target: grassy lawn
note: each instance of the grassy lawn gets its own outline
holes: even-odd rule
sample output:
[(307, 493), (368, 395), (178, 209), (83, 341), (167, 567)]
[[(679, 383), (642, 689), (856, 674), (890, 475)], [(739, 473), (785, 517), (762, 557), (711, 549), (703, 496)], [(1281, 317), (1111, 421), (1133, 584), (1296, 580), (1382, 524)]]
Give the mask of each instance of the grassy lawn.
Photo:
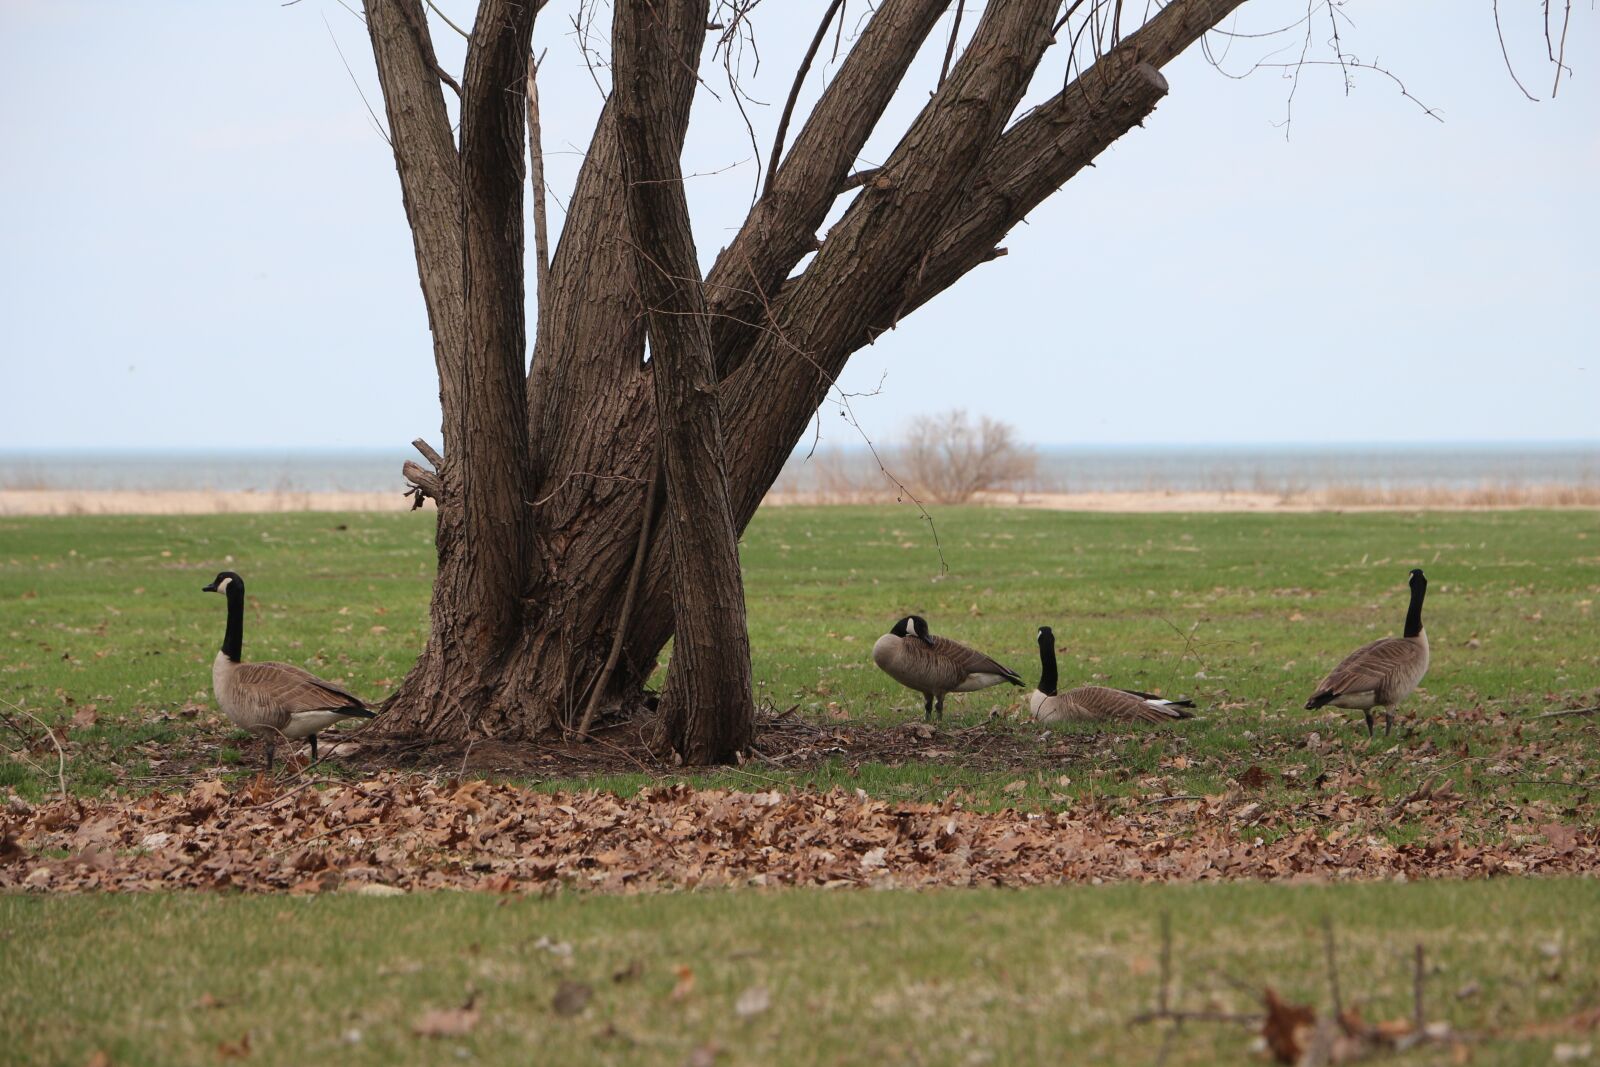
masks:
[[(356, 1063), (524, 1062), (587, 1063), (739, 1064), (1157, 1062), (1165, 1029), (1126, 1023), (1154, 1003), (1159, 983), (1160, 916), (1171, 917), (1174, 1007), (1256, 1012), (1263, 985), (1324, 1011), (1329, 1000), (1322, 954), (1322, 918), (1336, 931), (1342, 992), (1371, 1022), (1410, 1016), (1412, 945), (1427, 946), (1426, 1018), (1485, 1038), (1471, 1047), (1474, 1063), (1549, 1063), (1553, 1045), (1594, 1040), (1558, 1022), (1600, 999), (1600, 885), (1591, 880), (1502, 880), (1491, 882), (1284, 888), (1249, 884), (1082, 887), (1018, 892), (850, 893), (808, 891), (506, 898), (469, 894), (415, 895), (396, 899), (228, 897), (0, 897), (0, 1062), (84, 1064), (99, 1049), (116, 1065), (217, 1062), (248, 1033), (252, 1063)], [(1252, 1035), (1247, 1026), (1189, 1024), (1172, 1040), (1165, 1063), (1246, 1062)], [(474, 991), (478, 1021), (462, 1037), (422, 1038), (412, 1032), (427, 1011), (459, 1008)], [(1406, 1062), (1451, 1062), (1448, 1048), (1433, 1047)]]
[[(1558, 1022), (1600, 1000), (1600, 884), (1592, 879), (1498, 879), (1490, 881), (1290, 886), (1243, 883), (920, 892), (728, 891), (637, 896), (416, 894), (391, 899), (228, 895), (0, 895), (0, 1063), (213, 1063), (244, 1051), (259, 1063), (517, 1061), (631, 1063), (1025, 1063), (1074, 1057), (1105, 1062), (1240, 1062), (1252, 1045), (1249, 1027), (1189, 1024), (1167, 1046), (1164, 1027), (1126, 1025), (1157, 996), (1160, 915), (1171, 916), (1175, 1004), (1189, 1010), (1257, 1011), (1262, 986), (1325, 1009), (1321, 919), (1338, 930), (1342, 987), (1370, 1021), (1409, 1014), (1411, 945), (1428, 946), (1428, 1018), (1474, 1032), (1472, 1063), (1549, 1063), (1556, 1046), (1596, 1040)], [(912, 612), (1035, 678), (1034, 630), (1049, 622), (1063, 644), (1062, 682), (1101, 681), (1197, 698), (1205, 718), (1173, 729), (1043, 730), (1019, 720), (1025, 692), (992, 690), (953, 699), (923, 758), (839, 759), (797, 770), (761, 764), (689, 777), (716, 786), (842, 785), (891, 800), (939, 800), (958, 790), (972, 807), (1069, 808), (1089, 795), (1119, 797), (1134, 811), (1166, 794), (1216, 794), (1254, 776), (1249, 798), (1271, 810), (1306, 810), (1327, 776), (1348, 791), (1396, 797), (1436, 774), (1467, 799), (1453, 831), (1488, 841), (1553, 822), (1592, 826), (1600, 719), (1534, 719), (1540, 710), (1595, 702), (1600, 660), (1592, 607), (1600, 589), (1600, 523), (1593, 512), (1119, 516), (976, 509), (940, 510), (937, 536), (907, 508), (796, 508), (763, 511), (743, 543), (757, 682), (763, 702), (844, 735), (920, 717), (920, 701), (870, 666), (870, 644), (897, 616)], [(431, 565), (431, 515), (291, 515), (0, 520), (0, 712), (0, 789), (36, 802), (55, 790), (56, 752), (19, 708), (64, 729), (69, 788), (87, 794), (187, 787), (206, 775), (248, 776), (257, 753), (214, 712), (208, 671), (223, 625), (222, 603), (199, 589), (224, 567), (248, 578), (247, 658), (292, 660), (376, 698), (400, 679), (423, 640)], [(1394, 737), (1367, 744), (1358, 713), (1300, 710), (1325, 668), (1356, 644), (1400, 628), (1408, 567), (1427, 567), (1433, 667)], [(434, 1039), (412, 1033), (427, 1011), (458, 1009), (474, 992), (476, 1017), (461, 1036)], [(1389, 825), (1354, 828), (1405, 842), (1439, 830), (1400, 807)], [(994, 741), (1034, 746), (1013, 767), (977, 766), (964, 757)], [(650, 775), (532, 781), (536, 787), (637, 789)], [(1434, 1046), (1408, 1059), (1446, 1063), (1454, 1051)]]
[[(1593, 603), (1600, 592), (1600, 522), (1593, 511), (1254, 515), (1094, 515), (999, 509), (939, 509), (935, 533), (911, 508), (768, 508), (744, 537), (755, 674), (762, 701), (841, 730), (920, 717), (920, 700), (870, 665), (870, 644), (898, 615), (919, 612), (939, 631), (987, 650), (1031, 679), (1037, 675), (1035, 628), (1049, 622), (1063, 645), (1062, 684), (1099, 681), (1197, 698), (1205, 717), (1172, 731), (1124, 729), (1039, 766), (978, 771), (937, 753), (981, 745), (990, 729), (1052, 740), (1057, 734), (987, 718), (1021, 714), (1026, 691), (1004, 688), (950, 698), (945, 727), (931, 758), (885, 764), (845, 760), (797, 772), (768, 766), (695, 777), (717, 785), (844, 784), (903, 800), (936, 800), (959, 787), (977, 804), (1050, 803), (1085, 794), (1216, 793), (1253, 764), (1284, 789), (1358, 762), (1391, 794), (1414, 788), (1419, 770), (1440, 770), (1468, 790), (1497, 767), (1492, 784), (1555, 803), (1571, 798), (1600, 754), (1600, 721), (1526, 719), (1535, 711), (1595, 700), (1600, 667)], [(222, 567), (240, 570), (250, 583), (246, 657), (291, 660), (376, 698), (397, 682), (423, 641), (432, 561), (430, 514), (0, 518), (0, 696), (54, 724), (93, 709), (94, 723), (71, 728), (67, 780), (79, 792), (172, 785), (161, 759), (192, 749), (200, 762), (222, 767), (258, 756), (213, 713), (208, 667), (222, 630), (222, 602), (198, 591)], [(1367, 744), (1357, 712), (1299, 710), (1325, 669), (1356, 644), (1400, 629), (1408, 567), (1425, 566), (1431, 579), (1426, 615), (1434, 664), (1392, 739)], [(54, 786), (55, 752), (47, 747), (28, 762), (0, 754), (0, 784), (37, 798)], [(649, 779), (621, 774), (598, 784), (630, 791)], [(1002, 791), (1028, 769), (1024, 793)]]

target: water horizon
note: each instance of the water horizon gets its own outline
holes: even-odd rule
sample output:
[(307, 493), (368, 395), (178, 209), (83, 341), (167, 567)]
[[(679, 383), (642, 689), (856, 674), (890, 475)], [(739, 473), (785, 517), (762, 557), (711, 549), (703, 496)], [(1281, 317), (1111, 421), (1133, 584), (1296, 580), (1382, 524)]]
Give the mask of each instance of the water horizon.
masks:
[[(1429, 488), (1459, 489), (1495, 485), (1600, 485), (1600, 441), (1504, 442), (1457, 441), (1313, 444), (1303, 443), (1174, 446), (1170, 444), (1036, 445), (1037, 471), (1028, 488), (1055, 492), (1165, 491), (1231, 491), (1289, 493), (1347, 486), (1376, 489)], [(0, 489), (107, 491), (370, 492), (404, 489), (400, 464), (414, 457), (409, 447), (316, 448), (300, 446), (270, 449), (0, 449)], [(774, 488), (805, 493), (841, 476), (854, 480), (876, 478), (877, 462), (865, 444), (826, 447), (809, 456), (806, 448), (797, 449)], [(878, 449), (893, 467), (893, 448)]]

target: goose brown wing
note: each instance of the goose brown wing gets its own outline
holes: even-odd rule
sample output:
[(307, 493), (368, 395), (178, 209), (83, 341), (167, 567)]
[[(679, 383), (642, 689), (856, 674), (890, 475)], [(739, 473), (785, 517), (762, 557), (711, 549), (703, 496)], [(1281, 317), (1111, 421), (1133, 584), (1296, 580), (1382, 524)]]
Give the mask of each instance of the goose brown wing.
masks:
[(348, 708), (352, 715), (369, 710), (361, 698), (341, 687), (319, 678), (292, 664), (272, 662), (240, 664), (234, 673), (236, 687), (252, 694), (257, 701), (270, 705), (290, 714), (321, 710), (338, 711)]
[(1141, 721), (1155, 723), (1171, 723), (1174, 719), (1182, 717), (1177, 711), (1165, 712), (1130, 692), (1101, 686), (1083, 686), (1070, 691), (1065, 695), (1073, 704), (1082, 709), (1085, 717), (1103, 721)]
[(1377, 640), (1359, 648), (1344, 658), (1317, 687), (1317, 698), (1327, 694), (1333, 697), (1377, 690), (1390, 672), (1403, 663), (1412, 650), (1405, 640), (1390, 637)]
[(1005, 678), (1015, 684), (1023, 684), (1020, 675), (988, 656), (969, 647), (944, 637), (934, 636), (932, 651), (967, 674), (994, 674)]

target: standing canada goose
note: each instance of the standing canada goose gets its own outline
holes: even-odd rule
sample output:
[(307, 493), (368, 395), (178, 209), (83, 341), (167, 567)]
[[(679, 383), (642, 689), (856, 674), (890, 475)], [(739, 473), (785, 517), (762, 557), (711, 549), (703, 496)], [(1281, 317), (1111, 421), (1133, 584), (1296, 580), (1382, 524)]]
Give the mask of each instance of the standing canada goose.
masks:
[(1410, 570), (1410, 599), (1403, 636), (1383, 638), (1360, 647), (1343, 659), (1323, 681), (1305, 705), (1305, 709), (1316, 709), (1327, 705), (1363, 711), (1370, 738), (1374, 732), (1373, 708), (1383, 706), (1386, 736), (1392, 728), (1392, 707), (1410, 694), (1424, 677), (1429, 665), (1429, 643), (1423, 628), (1421, 613), (1427, 583), (1421, 568)]
[(1024, 683), (1018, 674), (982, 653), (947, 638), (931, 635), (922, 616), (911, 615), (903, 618), (875, 642), (872, 655), (876, 665), (899, 683), (923, 694), (925, 699), (925, 721), (932, 721), (935, 715), (942, 721), (943, 698), (947, 693), (975, 691), (1005, 682), (1019, 686)]
[(1190, 709), (1195, 707), (1191, 700), (1171, 700), (1147, 693), (1093, 685), (1081, 686), (1058, 694), (1055, 640), (1051, 627), (1045, 626), (1037, 631), (1041, 663), (1040, 680), (1029, 701), (1034, 720), (1045, 723), (1071, 721), (1139, 721), (1161, 723), (1194, 718)]
[(235, 572), (222, 572), (201, 591), (224, 593), (229, 609), (224, 639), (213, 665), (213, 688), (220, 707), (235, 725), (265, 739), (267, 766), (270, 771), (278, 738), (310, 739), (313, 763), (317, 758), (317, 733), (331, 724), (349, 718), (371, 719), (375, 715), (361, 698), (294, 665), (276, 662), (241, 663), (245, 592), (243, 579)]

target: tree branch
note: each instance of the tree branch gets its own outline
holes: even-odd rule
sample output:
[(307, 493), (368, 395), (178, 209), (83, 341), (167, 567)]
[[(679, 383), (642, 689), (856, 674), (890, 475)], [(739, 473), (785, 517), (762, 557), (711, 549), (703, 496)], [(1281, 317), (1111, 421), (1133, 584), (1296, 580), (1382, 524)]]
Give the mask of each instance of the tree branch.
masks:
[(777, 172), (790, 120), (806, 75), (825, 36), (828, 28), (843, 4), (843, 0), (831, 0), (820, 22), (816, 32), (798, 68), (783, 109), (769, 156), (767, 171), (763, 190), (770, 191)]
[(949, 0), (884, 0), (818, 101), (791, 148), (733, 241), (718, 257), (705, 281), (719, 375), (724, 376), (741, 360), (761, 330), (767, 307), (794, 266), (816, 247), (816, 232), (836, 199), (838, 189)]
[(459, 390), (464, 339), (462, 272), (460, 164), (443, 95), (437, 75), (439, 67), (419, 0), (365, 0), (364, 9), (389, 125), (392, 146), (407, 218), (414, 240), (419, 275), (433, 339), (435, 360), (442, 393)]
[(541, 314), (546, 306), (547, 280), (549, 269), (549, 254), (546, 209), (546, 191), (542, 151), (542, 141), (537, 82), (538, 64), (530, 58), (526, 79), (528, 143), (535, 241), (536, 300)]

